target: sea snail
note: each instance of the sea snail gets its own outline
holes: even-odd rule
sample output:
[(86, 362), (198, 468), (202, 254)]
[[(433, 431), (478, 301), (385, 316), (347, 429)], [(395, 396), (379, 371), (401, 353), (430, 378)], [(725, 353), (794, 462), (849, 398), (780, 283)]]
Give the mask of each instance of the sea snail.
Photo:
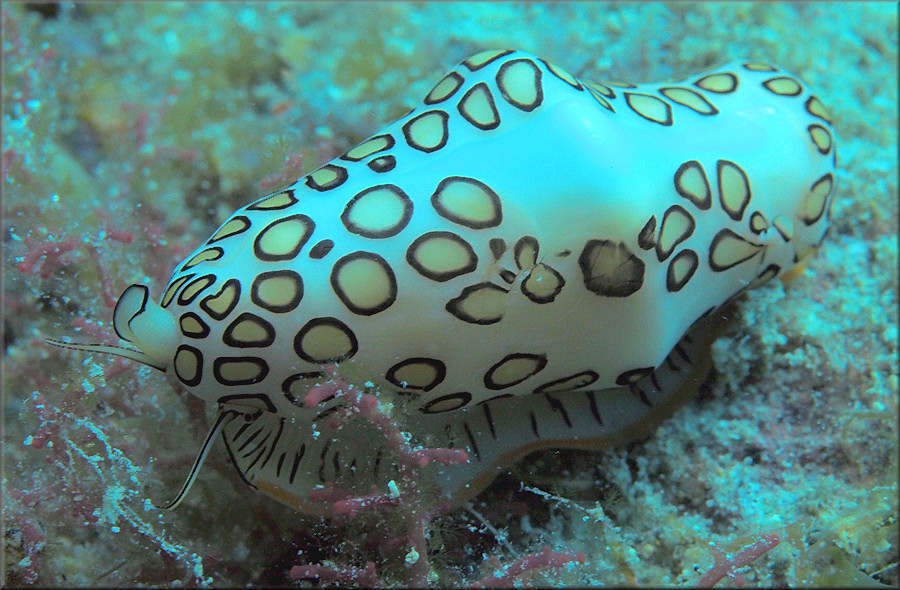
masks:
[(131, 348), (51, 342), (71, 348), (122, 355), (164, 371), (194, 394), (219, 406), (219, 416), (175, 505), (182, 497), (218, 432), (246, 483), (299, 509), (310, 510), (309, 491), (328, 482), (364, 492), (397, 476), (387, 446), (361, 422), (359, 432), (319, 428), (341, 397), (303, 408), (304, 391), (324, 380), (323, 367), (337, 362), (342, 375), (390, 403), (414, 443), (466, 449), (470, 459), (465, 465), (429, 466), (431, 483), (452, 502), (465, 501), (491, 480), (498, 468), (537, 448), (596, 447), (637, 437), (689, 396), (705, 376), (711, 343), (723, 306), (743, 291), (801, 266), (825, 237), (835, 180), (835, 140), (828, 111), (804, 83), (778, 67), (755, 61), (738, 61), (679, 82), (637, 85), (587, 82), (527, 52), (484, 51), (460, 63), (407, 115), (301, 179), (236, 211), (175, 272), (157, 305), (144, 285), (132, 285), (121, 295), (113, 316), (117, 333)]

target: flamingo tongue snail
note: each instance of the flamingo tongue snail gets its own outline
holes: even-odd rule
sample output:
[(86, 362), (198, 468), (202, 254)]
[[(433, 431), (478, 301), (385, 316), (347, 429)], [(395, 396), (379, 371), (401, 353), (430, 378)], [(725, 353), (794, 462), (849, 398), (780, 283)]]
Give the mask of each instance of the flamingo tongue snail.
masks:
[(489, 482), (498, 468), (537, 448), (596, 447), (640, 437), (693, 393), (709, 368), (709, 347), (721, 324), (722, 308), (746, 290), (801, 266), (825, 237), (835, 180), (835, 141), (828, 112), (803, 82), (775, 66), (742, 60), (674, 83), (632, 85), (588, 82), (526, 52), (484, 51), (460, 63), (407, 115), (301, 179), (236, 211), (176, 270), (157, 304), (144, 285), (128, 286), (114, 310), (115, 331), (131, 348), (49, 341), (63, 347), (121, 355), (164, 371), (194, 394), (220, 407), (217, 419), (174, 506), (183, 498), (213, 440), (220, 434), (245, 482), (301, 510), (316, 510), (306, 501), (312, 488), (328, 483), (364, 492), (397, 476), (387, 447), (363, 420), (355, 432), (317, 428), (342, 402), (338, 396), (304, 408), (304, 392), (327, 379), (323, 368), (337, 362), (345, 379), (366, 384), (393, 412), (413, 443), (467, 450), (467, 464), (428, 467), (432, 483), (452, 502), (464, 501)]

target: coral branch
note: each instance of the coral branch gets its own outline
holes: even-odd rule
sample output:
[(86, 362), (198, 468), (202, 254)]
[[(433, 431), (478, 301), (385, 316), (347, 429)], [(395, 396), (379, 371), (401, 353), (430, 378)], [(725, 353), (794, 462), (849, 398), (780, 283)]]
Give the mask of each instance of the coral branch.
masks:
[(399, 468), (399, 481), (393, 484), (388, 494), (374, 489), (368, 494), (353, 494), (332, 485), (310, 493), (310, 501), (331, 503), (331, 514), (353, 518), (361, 511), (379, 508), (396, 508), (405, 522), (405, 544), (409, 548), (404, 561), (409, 565), (410, 585), (420, 587), (425, 585), (430, 568), (427, 551), (426, 528), (435, 511), (425, 508), (419, 484), (420, 470), (433, 462), (445, 464), (466, 463), (469, 455), (463, 450), (444, 448), (412, 449), (399, 424), (381, 408), (376, 396), (361, 391), (339, 377), (336, 366), (332, 365), (325, 368), (330, 381), (312, 388), (305, 396), (303, 402), (306, 407), (312, 407), (328, 399), (339, 397), (346, 405), (329, 417), (328, 424), (330, 428), (339, 428), (355, 417), (367, 421), (384, 437), (396, 456)]
[(85, 246), (98, 267), (100, 278), (100, 289), (105, 305), (109, 308), (114, 308), (117, 300), (115, 294), (111, 278), (107, 270), (100, 253), (96, 247), (92, 245)]
[(572, 562), (585, 563), (585, 554), (581, 552), (570, 554), (551, 551), (550, 547), (545, 547), (542, 552), (523, 556), (496, 573), (486, 576), (472, 585), (476, 588), (487, 588), (510, 587), (515, 580), (524, 574), (544, 568), (551, 567), (556, 569), (564, 567)]
[(25, 237), (24, 241), (28, 251), (17, 266), (19, 271), (26, 274), (32, 273), (39, 261), (42, 261), (38, 273), (42, 279), (50, 278), (55, 269), (60, 263), (60, 258), (65, 254), (75, 249), (76, 245), (74, 240), (65, 240), (61, 242), (38, 242), (29, 237)]
[(713, 567), (698, 581), (697, 588), (711, 588), (726, 576), (735, 579), (735, 583), (739, 586), (744, 585), (744, 580), (735, 570), (750, 564), (780, 543), (780, 537), (776, 534), (763, 535), (760, 540), (745, 548), (729, 558), (716, 548), (712, 548), (715, 562)]
[[(413, 470), (426, 466), (432, 462), (439, 462), (446, 465), (466, 463), (469, 455), (463, 450), (445, 448), (413, 450), (403, 435), (402, 430), (392, 418), (381, 410), (374, 395), (362, 393), (356, 388), (338, 377), (336, 366), (325, 367), (330, 380), (311, 389), (304, 398), (304, 406), (313, 407), (331, 397), (339, 396), (348, 404), (343, 410), (343, 415), (348, 417), (356, 415), (369, 421), (386, 439), (397, 456), (402, 469)], [(339, 419), (330, 426), (337, 426), (343, 420)], [(339, 411), (335, 416), (342, 416)]]
[(338, 515), (345, 515), (351, 517), (355, 516), (361, 510), (379, 507), (388, 507), (398, 505), (399, 499), (386, 493), (376, 493), (363, 496), (359, 496), (336, 501), (333, 505), (334, 513)]

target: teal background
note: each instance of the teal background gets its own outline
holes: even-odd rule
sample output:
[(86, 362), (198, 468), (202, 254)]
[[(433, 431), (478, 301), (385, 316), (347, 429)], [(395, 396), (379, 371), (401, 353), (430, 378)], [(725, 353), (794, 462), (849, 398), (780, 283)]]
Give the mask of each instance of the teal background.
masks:
[(236, 208), (345, 151), (406, 111), (455, 63), (483, 49), (514, 47), (532, 52), (588, 80), (646, 82), (679, 79), (739, 57), (779, 64), (808, 82), (831, 111), (838, 138), (838, 178), (830, 234), (803, 274), (787, 286), (777, 281), (747, 295), (724, 337), (714, 346), (714, 373), (697, 397), (645, 441), (601, 453), (543, 452), (518, 464), (479, 497), (472, 507), (492, 523), (494, 533), (464, 510), (432, 522), (434, 584), (460, 585), (492, 571), (487, 556), (504, 563), (543, 547), (587, 553), (587, 562), (538, 580), (538, 584), (663, 586), (694, 583), (714, 563), (710, 543), (732, 552), (770, 532), (781, 534), (782, 544), (741, 572), (751, 585), (898, 584), (897, 153), (897, 5), (893, 3), (265, 3), (107, 3), (67, 5), (55, 11), (6, 1), (3, 10), (3, 236), (4, 242), (3, 477), (6, 584), (43, 586), (230, 585), (286, 583), (289, 566), (326, 559), (359, 567), (371, 559), (385, 581), (403, 583), (403, 553), (384, 548), (391, 521), (333, 525), (299, 515), (245, 487), (218, 446), (185, 503), (172, 514), (150, 510), (148, 502), (171, 498), (189, 469), (211, 411), (173, 390), (163, 377), (128, 362), (49, 349), (40, 339), (50, 336), (115, 343), (110, 324), (113, 299), (131, 282), (147, 283), (157, 298), (173, 267)]

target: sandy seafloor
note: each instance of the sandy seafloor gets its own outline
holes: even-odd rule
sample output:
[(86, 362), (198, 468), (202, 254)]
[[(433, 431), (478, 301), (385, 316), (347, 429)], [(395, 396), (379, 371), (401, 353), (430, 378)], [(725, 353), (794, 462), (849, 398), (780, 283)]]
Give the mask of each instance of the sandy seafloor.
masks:
[[(402, 552), (377, 549), (379, 533), (303, 517), (244, 486), (218, 444), (187, 501), (171, 514), (150, 510), (148, 501), (172, 497), (205, 433), (203, 408), (175, 393), (161, 375), (127, 362), (51, 349), (40, 340), (47, 335), (113, 342), (110, 300), (131, 282), (147, 283), (157, 298), (172, 268), (236, 208), (341, 153), (407, 111), (453, 64), (483, 49), (513, 47), (530, 51), (587, 79), (644, 82), (678, 79), (740, 57), (776, 63), (804, 79), (830, 108), (838, 135), (839, 171), (830, 234), (802, 276), (785, 286), (779, 280), (743, 297), (726, 334), (714, 347), (714, 371), (698, 396), (645, 440), (604, 452), (543, 452), (515, 466), (472, 503), (497, 531), (491, 532), (463, 510), (432, 523), (433, 584), (456, 587), (492, 571), (487, 557), (503, 563), (543, 547), (586, 554), (586, 561), (535, 581), (553, 585), (692, 585), (714, 563), (710, 543), (732, 552), (770, 532), (781, 535), (781, 545), (740, 571), (750, 586), (898, 585), (897, 160), (897, 7), (895, 3), (784, 3), (286, 4), (105, 3), (41, 9), (5, 2), (3, 9), (4, 416), (3, 453), (4, 584), (9, 586), (284, 585), (290, 565), (327, 560), (357, 567), (372, 559), (385, 582), (403, 584)], [(44, 242), (69, 251), (56, 259), (35, 257)], [(554, 500), (520, 489), (520, 483), (566, 499)]]

